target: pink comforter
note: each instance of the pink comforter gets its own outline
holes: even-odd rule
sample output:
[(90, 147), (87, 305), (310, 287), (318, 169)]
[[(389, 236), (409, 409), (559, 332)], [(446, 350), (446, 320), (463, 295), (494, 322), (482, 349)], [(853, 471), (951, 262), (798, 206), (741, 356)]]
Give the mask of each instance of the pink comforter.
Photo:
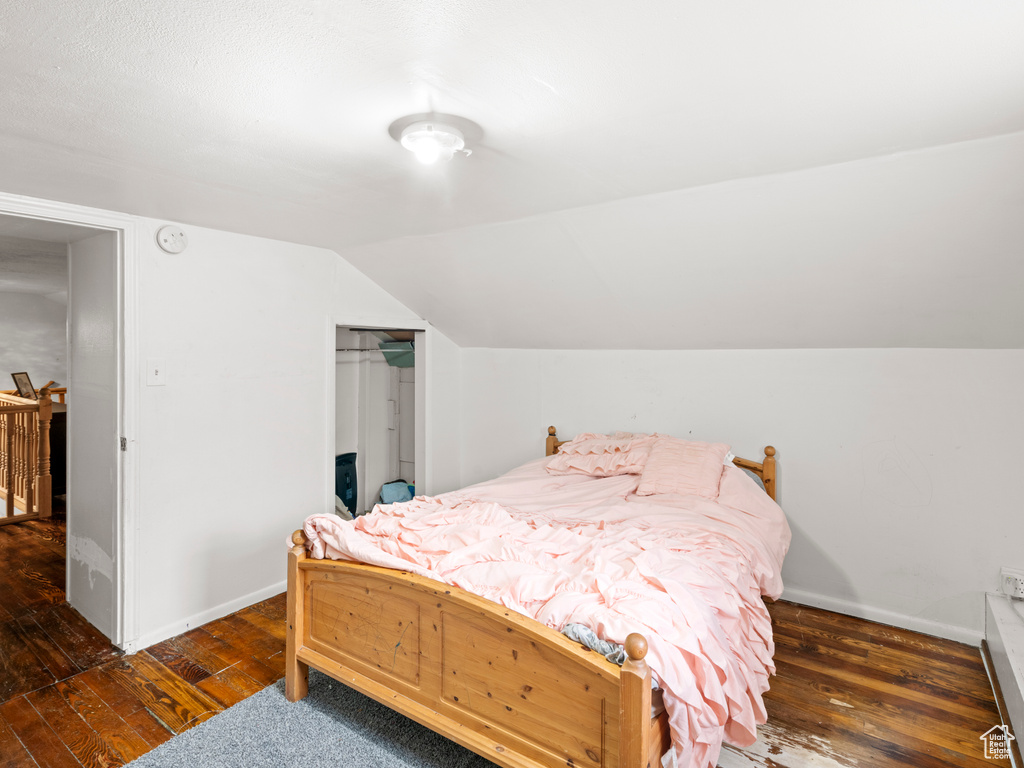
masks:
[(756, 739), (755, 725), (767, 720), (761, 696), (774, 669), (771, 622), (760, 595), (781, 595), (781, 566), (791, 535), (782, 510), (742, 470), (726, 467), (717, 503), (696, 496), (635, 496), (638, 475), (596, 478), (580, 475), (551, 475), (544, 471), (545, 460), (537, 460), (496, 479), (447, 494), (377, 508), (376, 512), (351, 522), (329, 515), (314, 515), (304, 523), (313, 556), (353, 560), (413, 572), (482, 595), (560, 631), (569, 622), (584, 623), (604, 639), (622, 643), (630, 632), (641, 632), (649, 642), (648, 661), (663, 692), (678, 766), (715, 766), (723, 738), (740, 747)]

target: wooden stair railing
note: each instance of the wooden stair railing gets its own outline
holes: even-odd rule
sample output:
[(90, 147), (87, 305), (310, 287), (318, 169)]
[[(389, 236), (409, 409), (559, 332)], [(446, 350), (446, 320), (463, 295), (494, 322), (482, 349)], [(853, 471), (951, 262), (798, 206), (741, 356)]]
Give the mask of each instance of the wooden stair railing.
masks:
[[(52, 380), (41, 388), (36, 390), (37, 397), (41, 397), (41, 393), (45, 390), (49, 392), (52, 400), (52, 396), (58, 396), (60, 404), (65, 404), (65, 399), (67, 392), (67, 387), (55, 387), (51, 386), (56, 382)], [(6, 395), (18, 397), (18, 390), (0, 390), (0, 396)]]
[[(50, 471), (50, 427), (52, 416), (52, 402), (49, 391), (44, 387), (40, 392), (40, 399), (35, 401), (0, 392), (0, 497), (5, 501), (0, 516), (0, 525), (47, 517), (52, 514), (52, 477)], [(16, 515), (16, 506), (24, 511)]]

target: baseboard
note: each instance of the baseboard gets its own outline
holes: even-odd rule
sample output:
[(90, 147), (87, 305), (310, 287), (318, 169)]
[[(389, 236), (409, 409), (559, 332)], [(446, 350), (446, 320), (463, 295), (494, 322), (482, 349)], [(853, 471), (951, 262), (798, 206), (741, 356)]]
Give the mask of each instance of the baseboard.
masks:
[(847, 615), (909, 630), (936, 637), (948, 639), (979, 647), (984, 636), (983, 631), (950, 625), (904, 614), (822, 595), (808, 591), (786, 587), (782, 599)]
[(286, 590), (286, 581), (283, 580), (274, 584), (246, 595), (224, 603), (165, 626), (158, 630), (146, 633), (133, 642), (126, 643), (120, 647), (127, 653), (134, 653), (167, 639), (181, 634), (214, 620), (221, 618), (251, 605), (279, 594)]

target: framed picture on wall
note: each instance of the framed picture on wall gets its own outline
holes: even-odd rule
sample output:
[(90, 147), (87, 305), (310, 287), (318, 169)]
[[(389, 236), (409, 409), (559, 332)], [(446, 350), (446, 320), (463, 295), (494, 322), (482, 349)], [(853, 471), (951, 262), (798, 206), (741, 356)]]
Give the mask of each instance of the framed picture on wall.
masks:
[(26, 371), (11, 374), (20, 397), (35, 400), (36, 396), (35, 390)]

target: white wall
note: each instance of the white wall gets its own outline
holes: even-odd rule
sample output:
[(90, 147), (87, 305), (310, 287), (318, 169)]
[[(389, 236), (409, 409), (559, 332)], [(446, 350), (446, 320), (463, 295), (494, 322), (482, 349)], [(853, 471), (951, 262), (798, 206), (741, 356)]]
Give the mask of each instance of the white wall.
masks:
[(67, 307), (37, 294), (0, 292), (0, 389), (14, 389), (9, 373), (26, 371), (37, 389), (52, 380), (63, 386), (67, 384)]
[(494, 350), (462, 349), (462, 444), (488, 447), (462, 453), (462, 485), (479, 481), (541, 454), (546, 426), (556, 424), (563, 439), (581, 431), (660, 431), (683, 437), (730, 442), (737, 454), (755, 459), (769, 441), (779, 450), (780, 498), (795, 534), (785, 568), (786, 598), (975, 643), (983, 633), (984, 591), (997, 588), (999, 565), (1023, 566), (1024, 517), (1019, 514), (1019, 481), (1012, 464), (1024, 432), (1024, 402), (1018, 393), (1024, 374), (1023, 350), (950, 350), (602, 351)]
[(139, 493), (137, 518), (137, 623), (133, 636), (141, 647), (282, 590), (285, 576), (285, 538), (311, 513), (327, 511), (333, 480), (333, 378), (335, 324), (422, 326), (422, 321), (345, 262), (326, 250), (185, 225), (189, 248), (179, 256), (160, 252), (151, 235), (164, 221), (140, 219), (138, 358), (164, 360), (166, 386), (141, 386), (139, 432), (135, 447), (139, 454)]

